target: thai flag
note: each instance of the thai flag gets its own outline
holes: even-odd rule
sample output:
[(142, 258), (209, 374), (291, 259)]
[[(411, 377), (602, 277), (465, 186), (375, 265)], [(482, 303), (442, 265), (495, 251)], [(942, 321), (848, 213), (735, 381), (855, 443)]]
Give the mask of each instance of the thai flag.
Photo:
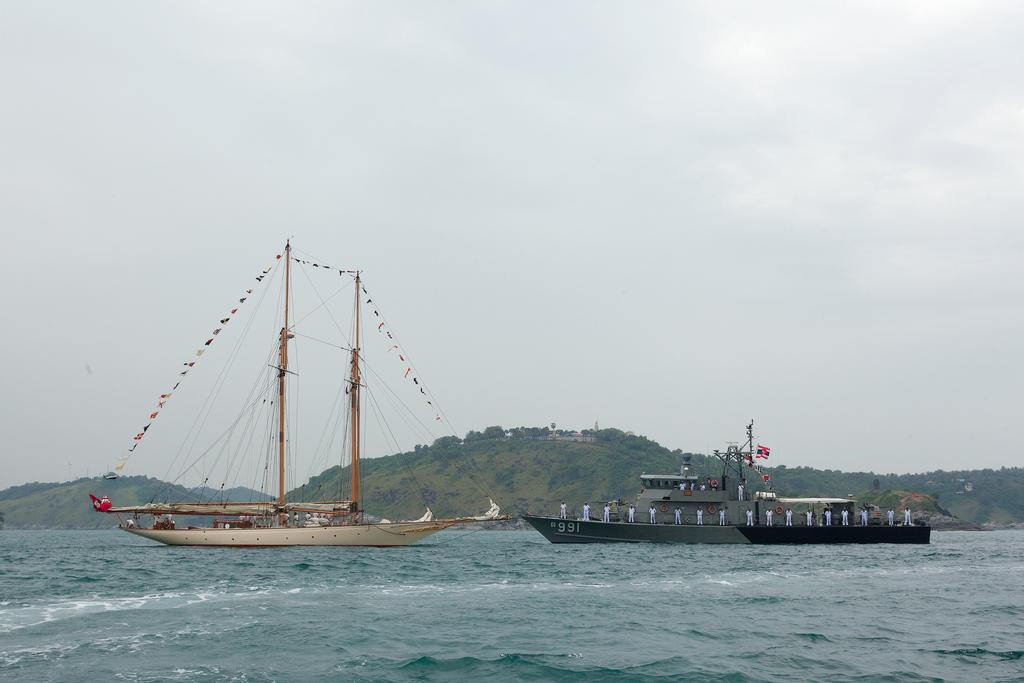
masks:
[(768, 459), (770, 453), (770, 449), (769, 447), (758, 444), (755, 457), (763, 459)]

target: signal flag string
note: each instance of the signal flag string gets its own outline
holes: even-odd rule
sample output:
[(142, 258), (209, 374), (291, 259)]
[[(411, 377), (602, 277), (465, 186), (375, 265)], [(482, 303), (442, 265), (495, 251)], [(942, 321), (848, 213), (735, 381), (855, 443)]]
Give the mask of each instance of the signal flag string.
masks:
[[(115, 469), (118, 473), (122, 472), (129, 459), (141, 442), (167, 402), (178, 388), (183, 380), (178, 379), (168, 391), (159, 395), (155, 409), (149, 415), (149, 422), (133, 438), (133, 443), (125, 455), (118, 459)], [(253, 288), (247, 288), (237, 300), (237, 305), (230, 309), (229, 313), (219, 320), (220, 327), (215, 328), (208, 339), (195, 351), (195, 358), (201, 357), (223, 330), (226, 325), (235, 317), (241, 306), (253, 292)], [(191, 360), (183, 363), (184, 370), (178, 372), (179, 378), (185, 377), (193, 368), (197, 361)], [(273, 269), (273, 265), (262, 270), (260, 274), (255, 279), (259, 284)], [(283, 257), (279, 253), (274, 260), (279, 260)]]

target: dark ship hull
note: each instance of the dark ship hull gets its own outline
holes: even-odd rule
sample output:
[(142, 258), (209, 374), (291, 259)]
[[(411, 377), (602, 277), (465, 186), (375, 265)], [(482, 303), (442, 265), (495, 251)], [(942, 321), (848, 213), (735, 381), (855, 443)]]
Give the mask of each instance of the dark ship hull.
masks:
[(703, 525), (685, 524), (686, 525), (565, 520), (554, 517), (523, 515), (524, 519), (552, 543), (600, 543), (615, 542), (638, 543), (706, 543), (755, 544), (836, 544), (840, 543), (871, 544), (877, 543), (930, 544), (930, 527), (925, 525), (897, 526), (874, 525), (864, 526), (776, 526), (756, 525), (752, 526), (707, 524)]

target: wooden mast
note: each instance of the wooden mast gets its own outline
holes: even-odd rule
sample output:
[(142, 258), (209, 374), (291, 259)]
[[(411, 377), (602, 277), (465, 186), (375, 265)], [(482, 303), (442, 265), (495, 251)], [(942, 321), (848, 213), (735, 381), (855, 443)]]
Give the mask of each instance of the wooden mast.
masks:
[(287, 349), (289, 318), (290, 274), (290, 240), (286, 243), (285, 254), (285, 286), (283, 327), (280, 331), (278, 377), (278, 424), (279, 460), (278, 464), (279, 486), (279, 504), (283, 508), (285, 501), (285, 392), (285, 378), (287, 370)]
[(360, 274), (357, 270), (355, 280), (355, 309), (353, 346), (351, 354), (350, 387), (351, 461), (351, 511), (354, 517), (360, 515), (360, 479), (359, 468), (360, 446), (360, 401), (359, 394), (361, 381), (360, 374), (360, 346), (361, 324), (360, 310), (361, 282)]

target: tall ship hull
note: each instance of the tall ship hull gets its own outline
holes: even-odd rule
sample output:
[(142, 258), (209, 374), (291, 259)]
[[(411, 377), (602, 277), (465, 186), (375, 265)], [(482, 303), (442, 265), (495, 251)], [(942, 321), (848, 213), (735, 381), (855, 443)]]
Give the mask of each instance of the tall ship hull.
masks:
[(751, 544), (867, 544), (882, 543), (905, 544), (928, 544), (930, 540), (930, 526), (780, 526), (686, 525), (589, 521), (561, 519), (557, 517), (524, 515), (523, 519), (552, 543), (674, 543)]
[(299, 527), (231, 528), (148, 529), (130, 528), (124, 529), (137, 536), (169, 545), (183, 546), (235, 547), (314, 546), (359, 546), (386, 547), (411, 545), (452, 525), (448, 520), (439, 522), (368, 524), (306, 528)]

